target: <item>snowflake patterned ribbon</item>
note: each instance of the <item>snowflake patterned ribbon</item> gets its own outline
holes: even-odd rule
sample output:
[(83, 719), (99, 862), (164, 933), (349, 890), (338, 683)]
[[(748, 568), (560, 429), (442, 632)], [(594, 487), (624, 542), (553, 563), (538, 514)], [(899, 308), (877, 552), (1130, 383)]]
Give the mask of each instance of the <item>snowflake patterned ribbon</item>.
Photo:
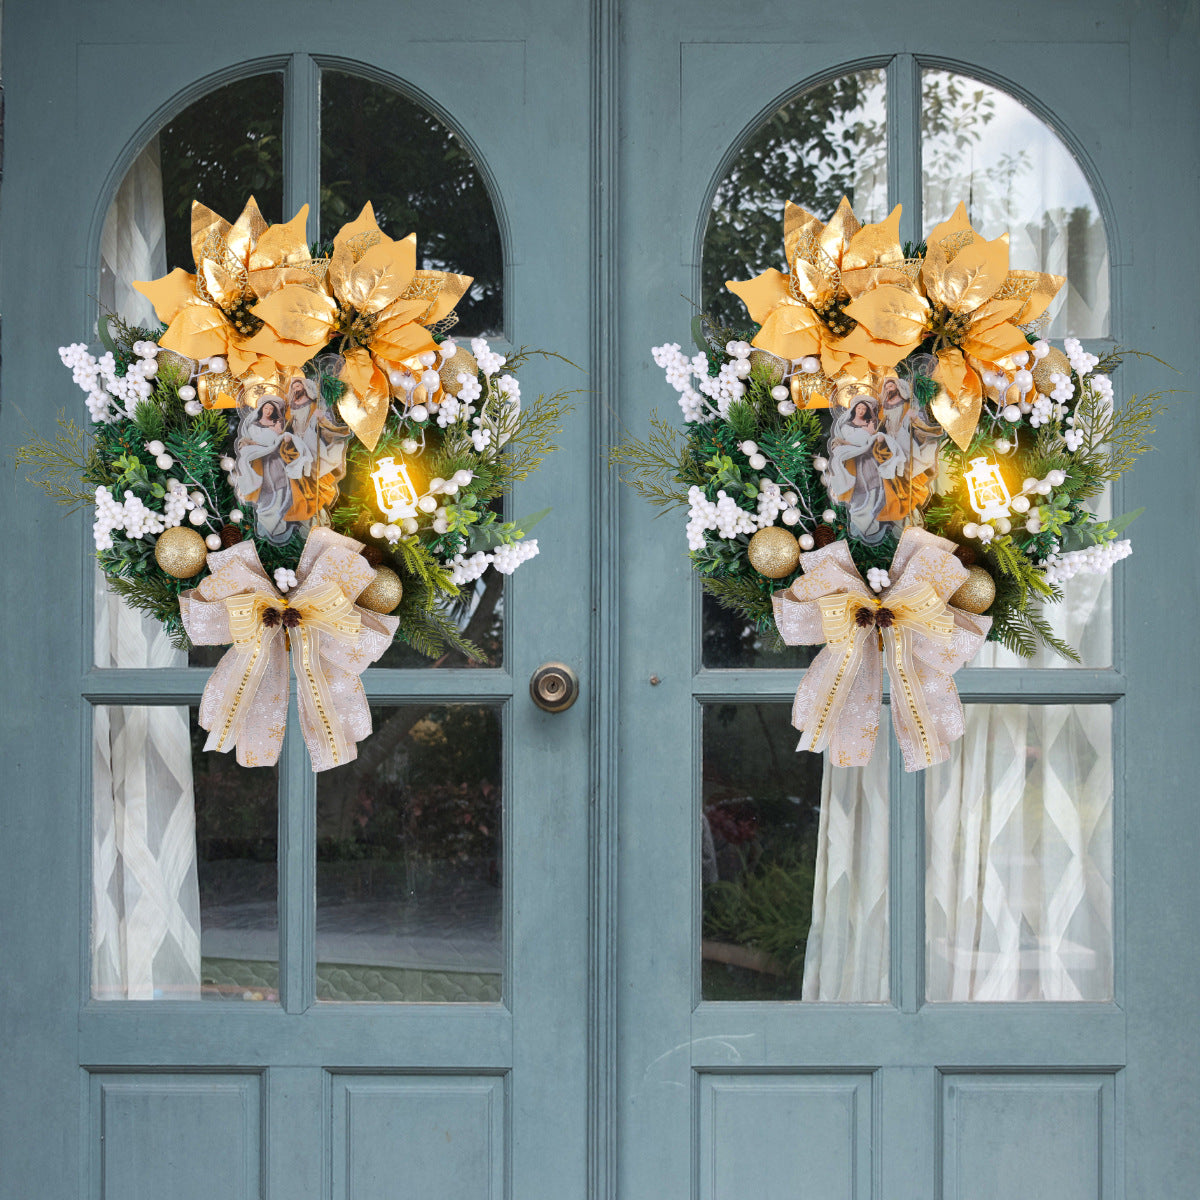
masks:
[(787, 589), (773, 595), (774, 618), (782, 638), (789, 645), (826, 643), (802, 679), (793, 707), (792, 724), (803, 733), (798, 749), (821, 752), (828, 747), (834, 766), (862, 766), (870, 760), (878, 733), (884, 663), (889, 673), (893, 722), (907, 771), (916, 771), (946, 760), (950, 743), (963, 734), (963, 711), (952, 677), (982, 646), (992, 620), (957, 609), (947, 603), (969, 574), (953, 554), (953, 543), (918, 528), (904, 529), (888, 574), (896, 582), (876, 597), (857, 571), (845, 540), (800, 556), (804, 574)]
[(272, 765), (278, 760), (286, 725), (289, 676), (287, 660), (289, 647), (297, 679), (300, 723), (315, 772), (355, 759), (357, 742), (372, 733), (370, 714), (359, 675), (390, 646), (398, 620), (356, 606), (353, 602), (374, 577), (374, 569), (360, 556), (361, 544), (321, 526), (310, 531), (296, 573), (299, 585), (284, 598), (266, 574), (252, 541), (207, 556), (211, 574), (195, 588), (180, 595), (181, 617), (189, 638), (197, 645), (233, 644), (213, 672), (200, 703), (200, 725), (211, 733), (204, 749), (225, 752), (236, 746), (237, 761), (244, 766)]

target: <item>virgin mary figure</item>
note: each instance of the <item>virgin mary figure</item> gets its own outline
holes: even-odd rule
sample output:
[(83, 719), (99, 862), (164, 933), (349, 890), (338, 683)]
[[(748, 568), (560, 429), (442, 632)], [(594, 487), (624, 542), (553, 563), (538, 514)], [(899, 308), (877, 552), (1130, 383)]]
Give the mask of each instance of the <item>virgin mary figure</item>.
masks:
[(307, 445), (287, 428), (287, 409), (282, 397), (269, 393), (259, 400), (257, 407), (243, 418), (239, 434), (234, 480), (235, 491), (241, 501), (252, 504), (255, 510), (257, 533), (273, 543), (282, 544), (290, 538), (297, 523), (312, 516), (302, 483), (312, 469), (313, 457)]
[(872, 395), (860, 394), (845, 408), (837, 408), (827, 443), (828, 466), (822, 478), (830, 497), (846, 506), (850, 525), (855, 536), (867, 544), (876, 544), (887, 536), (890, 527), (878, 518), (888, 502), (887, 484), (904, 471), (905, 457), (900, 443), (881, 426), (879, 401)]

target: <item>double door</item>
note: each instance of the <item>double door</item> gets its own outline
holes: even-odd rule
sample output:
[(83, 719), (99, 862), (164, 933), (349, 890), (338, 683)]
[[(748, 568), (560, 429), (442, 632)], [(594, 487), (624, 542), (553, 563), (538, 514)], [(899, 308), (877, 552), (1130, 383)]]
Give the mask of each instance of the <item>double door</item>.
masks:
[[(863, 216), (904, 203), (904, 237), (916, 239), (962, 197), (987, 230), (1070, 281), (1058, 331), (1147, 350), (1192, 373), (1197, 245), (1177, 217), (1196, 175), (1194, 29), (1172, 6), (1056, 5), (1021, 25), (980, 6), (734, 9), (709, 3), (419, 4), (208, 6), (199, 29), (165, 7), (124, 0), (101, 7), (23, 6), (9, 14), (4, 246), (5, 455), (75, 400), (54, 347), (88, 337), (97, 302), (118, 303), (141, 210), (154, 209), (169, 245), (174, 201), (189, 189), (270, 192), (281, 219), (310, 201), (313, 238), (365, 200), (399, 196), (418, 232), (486, 281), (469, 316), (500, 345), (552, 348), (586, 370), (551, 360), (524, 369), (526, 393), (583, 386), (554, 456), (514, 495), (514, 514), (554, 507), (537, 531), (542, 553), (476, 607), (487, 665), (390, 657), (364, 677), (378, 730), (357, 766), (314, 779), (292, 730), (277, 774), (248, 776), (194, 748), (194, 710), (212, 663), (175, 658), (93, 586), (84, 520), (64, 521), (11, 471), (4, 482), (6, 603), (16, 615), (0, 652), (9, 686), (0, 914), (7, 953), (0, 1193), (17, 1197), (693, 1197), (1183, 1197), (1194, 1191), (1196, 969), (1188, 923), (1200, 910), (1188, 808), (1197, 764), (1190, 729), (1196, 649), (1160, 615), (1178, 610), (1195, 415), (1175, 403), (1155, 456), (1112, 503), (1149, 510), (1113, 583), (1070, 600), (1082, 667), (988, 657), (958, 675), (969, 727), (949, 767), (913, 778), (882, 741), (870, 770), (844, 773), (795, 753), (787, 709), (804, 667), (700, 599), (677, 515), (659, 520), (607, 470), (605, 447), (673, 404), (648, 347), (686, 336), (694, 300), (719, 303), (720, 282), (779, 264), (784, 201), (828, 212), (845, 191)], [(533, 706), (527, 680), (544, 660), (565, 660), (581, 677), (581, 700), (559, 715)], [(1152, 363), (1133, 360), (1117, 382), (1124, 395), (1160, 384)], [(200, 983), (178, 988), (170, 958), (199, 953)], [(216, 168), (202, 138), (225, 134)]]

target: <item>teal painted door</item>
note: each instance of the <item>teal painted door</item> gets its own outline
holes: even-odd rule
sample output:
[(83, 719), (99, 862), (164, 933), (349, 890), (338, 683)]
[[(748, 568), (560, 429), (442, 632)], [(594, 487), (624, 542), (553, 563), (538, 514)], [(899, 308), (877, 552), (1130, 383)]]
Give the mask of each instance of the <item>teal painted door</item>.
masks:
[[(1171, 546), (1194, 507), (1195, 405), (1181, 394), (1114, 510), (1148, 506), (1134, 556), (1115, 572), (1112, 633), (1095, 639), (1107, 600), (1090, 598), (1082, 669), (1040, 660), (1019, 671), (991, 651), (956, 677), (967, 704), (967, 733), (947, 768), (905, 776), (896, 750), (869, 770), (822, 775), (798, 754), (787, 717), (803, 662), (763, 655), (743, 629), (700, 601), (682, 554), (682, 513), (662, 518), (631, 494), (622, 500), (618, 1194), (721, 1200), (775, 1197), (1102, 1198), (1195, 1195), (1200, 1163), (1186, 1130), (1196, 1122), (1197, 959), (1188, 923), (1200, 909), (1195, 873), (1195, 637), (1172, 635), (1168, 613), (1194, 573)], [(1118, 376), (1123, 393), (1190, 384), (1195, 368), (1197, 238), (1173, 216), (1195, 196), (1196, 12), (1176, 4), (719, 4), (683, 5), (622, 5), (620, 398), (623, 420), (642, 435), (650, 406), (679, 417), (648, 347), (689, 338), (690, 298), (713, 302), (722, 284), (782, 264), (781, 204), (789, 198), (827, 218), (844, 191), (866, 221), (903, 202), (902, 238), (917, 240), (961, 199), (991, 237), (1010, 229), (1012, 250), (1071, 277), (1057, 333), (1078, 332), (1094, 350), (1117, 344), (1147, 349), (1178, 367), (1182, 380), (1135, 361)], [(806, 942), (774, 937), (789, 922), (811, 925)]]
[[(589, 389), (554, 458), (515, 497), (518, 512), (555, 507), (538, 532), (543, 552), (505, 590), (489, 669), (384, 665), (366, 676), (381, 745), (436, 773), (435, 736), (452, 728), (486, 751), (475, 776), (503, 795), (500, 838), (422, 843), (407, 857), (362, 867), (365, 839), (352, 832), (393, 766), (346, 786), (312, 780), (296, 737), (268, 780), (190, 773), (202, 866), (200, 952), (206, 1000), (172, 999), (150, 978), (144, 1000), (121, 974), (97, 975), (94, 946), (130, 933), (96, 881), (111, 843), (97, 834), (97, 779), (112, 790), (113, 749), (162, 721), (186, 727), (209, 667), (96, 656), (107, 602), (93, 597), (85, 521), (61, 518), (10, 469), (4, 476), (6, 636), (0, 943), (4, 948), (0, 1195), (7, 1197), (641, 1197), (1116, 1198), (1197, 1193), (1197, 1009), (1194, 679), (1198, 649), (1185, 628), (1192, 563), (1177, 542), (1191, 520), (1196, 416), (1178, 396), (1149, 460), (1113, 505), (1149, 508), (1112, 589), (1089, 600), (1085, 667), (979, 665), (958, 675), (981, 765), (915, 779), (882, 753), (875, 775), (837, 782), (796, 754), (785, 714), (803, 663), (765, 658), (741, 630), (704, 607), (683, 557), (682, 520), (657, 520), (601, 466), (604, 445), (673, 401), (648, 356), (651, 344), (686, 338), (690, 308), (721, 261), (720, 219), (769, 228), (785, 201), (847, 189), (859, 205), (901, 202), (914, 237), (962, 181), (1009, 204), (1021, 158), (937, 170), (956, 133), (1007, 130), (1005, 148), (1047, 156), (1083, 217), (1068, 231), (1025, 220), (1026, 249), (1072, 260), (1072, 326), (1095, 348), (1117, 342), (1153, 352), (1194, 377), (1200, 250), (1185, 222), (1197, 179), (1195, 14), (1182, 5), (1065, 4), (1013, 14), (940, 0), (918, 8), (660, 4), (210, 4), (203, 13), (120, 0), (102, 6), (24, 5), (5, 14), (4, 457), (78, 398), (55, 359), (58, 344), (87, 338), (105, 284), (105, 213), (156, 134), (197, 103), (228, 119), (215, 90), (269, 77), (245, 148), (281, 159), (277, 217), (312, 199), (351, 203), (356, 176), (323, 152), (321, 136), (369, 101), (357, 81), (392, 90), (452, 128), (475, 162), (494, 222), (501, 321), (508, 342), (554, 348), (587, 368)], [(783, 851), (797, 962), (759, 951), (746, 936), (745, 907), (771, 844)], [(525, 681), (543, 660), (565, 659), (582, 677), (581, 702), (559, 717), (533, 708)], [(378, 917), (389, 871), (425, 907)], [(748, 199), (726, 182), (769, 149), (777, 155)], [(1119, 379), (1126, 392), (1162, 383), (1152, 364), (1130, 364)], [(241, 832), (217, 821), (233, 794), (258, 823)], [(576, 385), (568, 367), (538, 367), (537, 391)], [(764, 234), (752, 270), (776, 265), (781, 246)], [(1058, 823), (1014, 828), (1054, 804)]]
[[(587, 405), (564, 428), (561, 453), (514, 495), (514, 517), (552, 506), (555, 530), (537, 566), (478, 599), (490, 665), (474, 670), (391, 657), (364, 678), (377, 732), (346, 770), (314, 778), (293, 726), (278, 771), (242, 769), (195, 746), (195, 709), (212, 660), (164, 657), (92, 587), (87, 524), (42, 504), (9, 469), (2, 508), (28, 525), (6, 562), (12, 577), (42, 575), (36, 628), (4, 641), (4, 675), (31, 681), (27, 706), (6, 716), (4, 943), (14, 960), (4, 985), (6, 1075), (27, 1081), (20, 1103), (4, 1102), (1, 1193), (14, 1197), (478, 1197), (583, 1195), (587, 1170), (589, 725), (594, 692), (588, 607), (574, 601), (589, 579), (591, 511), (584, 479), (595, 457)], [(84, 415), (55, 347), (93, 338), (97, 298), (121, 299), (154, 258), (152, 207), (171, 251), (176, 208), (192, 186), (232, 218), (252, 190), (275, 221), (310, 202), (310, 239), (353, 217), (368, 198), (482, 281), (465, 332), (495, 334), (494, 343), (548, 348), (582, 364), (589, 358), (588, 157), (587, 6), (355, 5), (51, 5), (10, 11), (5, 245), (6, 455), (63, 408)], [(527, 680), (544, 660), (566, 661), (584, 681), (581, 702), (558, 716), (533, 706)], [(554, 359), (523, 376), (527, 397), (580, 386), (574, 368)], [(197, 953), (200, 978), (182, 986), (169, 958)], [(187, 923), (188, 881), (199, 879), (199, 929)]]

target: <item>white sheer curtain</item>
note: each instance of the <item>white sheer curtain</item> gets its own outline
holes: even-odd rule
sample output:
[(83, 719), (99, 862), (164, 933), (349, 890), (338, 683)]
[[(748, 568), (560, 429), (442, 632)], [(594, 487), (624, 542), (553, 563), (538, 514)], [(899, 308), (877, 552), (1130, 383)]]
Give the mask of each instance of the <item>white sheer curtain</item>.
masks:
[(886, 729), (869, 764), (863, 768), (831, 768), (827, 758), (823, 769), (812, 919), (806, 950), (802, 997), (806, 1001), (887, 1001), (889, 997), (889, 924), (888, 901), (889, 849), (889, 780)]
[[(966, 732), (946, 763), (926, 773), (926, 923), (927, 996), (933, 1001), (1105, 1000), (1112, 996), (1112, 858), (1113, 799), (1111, 710), (1105, 705), (1013, 705), (966, 705)], [(1111, 663), (1111, 576), (1079, 576), (1069, 584), (1064, 603), (1045, 610), (1056, 633), (1078, 647), (1087, 666)], [(989, 644), (975, 661), (977, 666), (1009, 666), (1022, 661)], [(1033, 665), (1066, 664), (1043, 651)]]
[[(926, 925), (927, 999), (937, 1001), (1101, 1000), (1112, 996), (1112, 737), (1110, 709), (1105, 705), (966, 705), (965, 736), (953, 746), (950, 761), (926, 772)], [(824, 769), (812, 922), (807, 945), (802, 997), (807, 1001), (883, 1001), (888, 999), (888, 770), (881, 744), (864, 770)], [(1086, 665), (1105, 665), (1111, 661), (1110, 579), (1084, 575), (1071, 582), (1065, 602), (1046, 611), (1056, 632), (1081, 650)], [(1029, 665), (990, 644), (977, 656), (974, 666)], [(1067, 664), (1044, 653), (1033, 665)]]
[[(189, 725), (187, 708), (97, 706), (93, 711), (93, 856), (92, 993), (104, 999), (200, 998), (200, 921)], [(138, 322), (153, 323), (153, 311), (131, 283), (166, 274), (165, 229), (157, 138), (131, 166), (109, 210), (102, 233), (100, 297), (102, 309)], [(95, 571), (95, 664), (103, 669), (186, 666), (186, 655), (172, 648), (161, 627), (130, 609), (108, 589), (99, 570)]]

